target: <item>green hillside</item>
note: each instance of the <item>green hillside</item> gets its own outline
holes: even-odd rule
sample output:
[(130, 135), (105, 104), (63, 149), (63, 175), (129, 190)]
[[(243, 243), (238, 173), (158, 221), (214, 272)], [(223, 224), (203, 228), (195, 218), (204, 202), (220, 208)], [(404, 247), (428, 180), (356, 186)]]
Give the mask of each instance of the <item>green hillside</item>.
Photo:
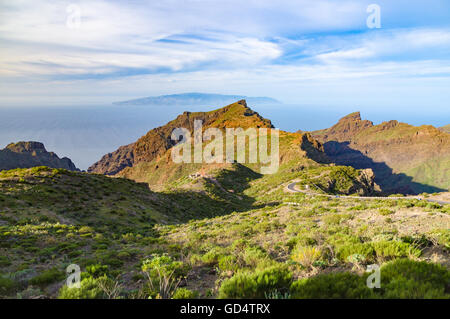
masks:
[[(293, 180), (311, 183), (319, 175), (321, 180), (340, 180), (337, 190), (345, 192), (361, 173), (351, 168), (319, 165), (297, 167), (285, 163), (278, 174), (263, 176), (239, 164), (211, 171), (208, 177), (189, 178), (185, 176), (169, 184), (162, 192), (151, 192), (146, 185), (125, 179), (46, 168), (21, 169), (0, 172), (0, 267), (0, 295), (4, 297), (89, 298), (177, 298), (184, 297), (221, 298), (274, 298), (391, 297), (450, 297), (444, 291), (448, 273), (450, 234), (444, 225), (449, 219), (450, 207), (413, 200), (344, 200), (286, 192), (285, 185)], [(365, 288), (364, 265), (374, 262), (383, 264), (386, 269), (394, 268), (392, 276), (386, 279), (387, 290), (373, 292)], [(83, 271), (82, 289), (65, 288), (65, 268), (75, 262)], [(166, 278), (179, 284), (178, 290), (162, 291), (158, 287), (157, 269), (161, 271), (175, 270), (175, 276)], [(395, 286), (396, 280), (408, 280), (415, 277), (414, 290)], [(339, 283), (339, 291), (333, 293), (327, 288), (330, 282)], [(259, 282), (258, 278), (267, 276), (273, 278), (267, 283)], [(394, 272), (406, 266), (410, 273)], [(251, 286), (242, 290), (242, 281)], [(430, 286), (431, 278), (440, 278)]]

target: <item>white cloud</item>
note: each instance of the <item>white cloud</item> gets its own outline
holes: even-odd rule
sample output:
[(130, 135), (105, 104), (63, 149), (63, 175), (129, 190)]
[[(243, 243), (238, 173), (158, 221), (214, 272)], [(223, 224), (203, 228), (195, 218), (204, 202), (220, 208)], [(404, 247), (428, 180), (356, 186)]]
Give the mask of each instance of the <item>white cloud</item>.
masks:
[[(366, 7), (372, 1), (293, 0), (275, 1), (271, 0), (227, 1), (212, 0), (118, 1), (32, 1), (16, 0), (10, 3), (0, 2), (0, 39), (3, 45), (0, 51), (0, 79), (2, 83), (1, 94), (22, 96), (24, 91), (30, 94), (88, 95), (132, 94), (136, 96), (194, 90), (199, 91), (213, 90), (226, 93), (263, 94), (267, 91), (292, 96), (296, 94), (297, 85), (315, 87), (322, 85), (337, 86), (354, 81), (374, 79), (378, 81), (425, 77), (442, 80), (449, 71), (450, 32), (448, 28), (425, 27), (372, 30), (365, 29)], [(73, 2), (79, 5), (82, 11), (80, 29), (70, 29), (66, 26), (67, 6)], [(121, 76), (132, 70), (156, 73), (137, 76)], [(382, 5), (383, 25), (390, 5)]]
[[(1, 14), (0, 37), (7, 41), (8, 47), (0, 53), (0, 75), (59, 75), (98, 74), (116, 71), (121, 68), (142, 68), (152, 70), (162, 68), (178, 71), (186, 67), (191, 67), (204, 63), (243, 65), (256, 64), (262, 61), (278, 57), (282, 53), (276, 44), (250, 36), (217, 31), (213, 32), (201, 29), (190, 35), (189, 29), (195, 28), (195, 24), (183, 27), (183, 20), (190, 20), (189, 14), (184, 18), (183, 12), (178, 10), (167, 11), (167, 7), (154, 5), (150, 10), (146, 7), (141, 11), (137, 8), (99, 1), (81, 3), (82, 16), (79, 30), (66, 27), (67, 12), (65, 10), (69, 2), (60, 2), (53, 6), (40, 0), (28, 5), (19, 0), (9, 12)], [(189, 34), (182, 42), (157, 42), (158, 39)]]

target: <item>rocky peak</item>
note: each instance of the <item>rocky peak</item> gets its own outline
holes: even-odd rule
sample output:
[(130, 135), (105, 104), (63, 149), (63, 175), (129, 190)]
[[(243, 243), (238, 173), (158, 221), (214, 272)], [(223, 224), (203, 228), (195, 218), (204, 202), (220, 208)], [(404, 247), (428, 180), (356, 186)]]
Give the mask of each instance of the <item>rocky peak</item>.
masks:
[(343, 117), (339, 120), (339, 122), (350, 121), (361, 121), (361, 116), (359, 111), (357, 111), (349, 114)]
[(366, 120), (362, 120), (361, 117), (360, 112), (354, 112), (340, 119), (337, 124), (336, 124), (326, 131), (324, 136), (324, 140), (330, 140), (330, 139), (342, 142), (351, 140), (351, 138), (361, 131), (369, 127), (373, 127), (373, 122)]
[(43, 153), (47, 152), (43, 143), (32, 141), (27, 142), (23, 141), (19, 141), (21, 142), (14, 143), (10, 143), (10, 144), (6, 146), (6, 149), (16, 153)]
[(240, 100), (236, 103), (242, 105), (247, 108), (248, 107), (247, 104), (246, 100), (244, 99)]
[(134, 143), (120, 148), (114, 152), (106, 155), (99, 161), (91, 166), (88, 170), (90, 172), (112, 175), (116, 174), (127, 167), (131, 167), (141, 162), (149, 162), (162, 156), (172, 147), (177, 143), (170, 138), (173, 130), (177, 128), (186, 128), (192, 133), (194, 129), (194, 120), (201, 120), (204, 130), (211, 127), (222, 129), (229, 128), (241, 128), (246, 129), (251, 127), (256, 128), (273, 128), (271, 121), (264, 118), (247, 106), (246, 100), (241, 100), (237, 102), (216, 110), (208, 112), (185, 112), (172, 121), (160, 127), (153, 129), (148, 132)]

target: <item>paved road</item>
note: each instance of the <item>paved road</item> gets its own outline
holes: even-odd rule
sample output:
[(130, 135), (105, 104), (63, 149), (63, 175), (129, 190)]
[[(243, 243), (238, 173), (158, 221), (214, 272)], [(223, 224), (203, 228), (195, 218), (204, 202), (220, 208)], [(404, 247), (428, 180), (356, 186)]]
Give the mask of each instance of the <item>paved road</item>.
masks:
[(295, 187), (298, 182), (291, 182), (291, 183), (287, 185), (286, 190), (289, 192), (298, 192), (313, 196), (323, 196), (331, 198), (354, 199), (372, 200), (373, 199), (391, 200), (406, 199), (413, 199), (424, 200), (430, 202), (434, 202), (442, 205), (446, 204), (450, 204), (450, 202), (445, 201), (441, 201), (430, 199), (423, 199), (419, 197), (415, 196), (401, 197), (377, 197), (349, 196), (334, 195), (324, 194), (319, 194), (303, 190), (300, 190)]

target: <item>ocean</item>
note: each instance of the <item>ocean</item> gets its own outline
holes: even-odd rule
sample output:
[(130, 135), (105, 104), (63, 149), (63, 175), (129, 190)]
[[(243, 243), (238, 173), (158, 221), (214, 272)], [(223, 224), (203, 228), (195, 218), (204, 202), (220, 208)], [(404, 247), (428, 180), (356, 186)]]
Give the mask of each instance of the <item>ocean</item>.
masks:
[[(159, 106), (152, 105), (134, 106), (112, 105), (91, 106), (35, 107), (0, 107), (0, 149), (12, 142), (25, 141), (38, 141), (43, 143), (48, 151), (53, 151), (60, 157), (69, 157), (79, 169), (85, 170), (105, 154), (116, 150), (119, 146), (128, 144), (133, 142), (153, 128), (163, 125), (185, 111), (208, 111), (221, 107), (189, 106)], [(326, 128), (336, 123), (339, 118), (359, 109), (348, 109), (279, 104), (275, 105), (252, 105), (251, 108), (260, 113), (264, 117), (271, 119), (276, 128), (294, 132), (300, 129), (306, 131)], [(362, 111), (362, 118), (374, 121), (376, 125), (382, 121), (394, 119), (415, 125), (430, 124), (437, 126), (442, 126), (450, 123), (450, 117), (434, 116), (430, 115), (422, 116), (411, 114), (381, 114), (376, 110)]]

